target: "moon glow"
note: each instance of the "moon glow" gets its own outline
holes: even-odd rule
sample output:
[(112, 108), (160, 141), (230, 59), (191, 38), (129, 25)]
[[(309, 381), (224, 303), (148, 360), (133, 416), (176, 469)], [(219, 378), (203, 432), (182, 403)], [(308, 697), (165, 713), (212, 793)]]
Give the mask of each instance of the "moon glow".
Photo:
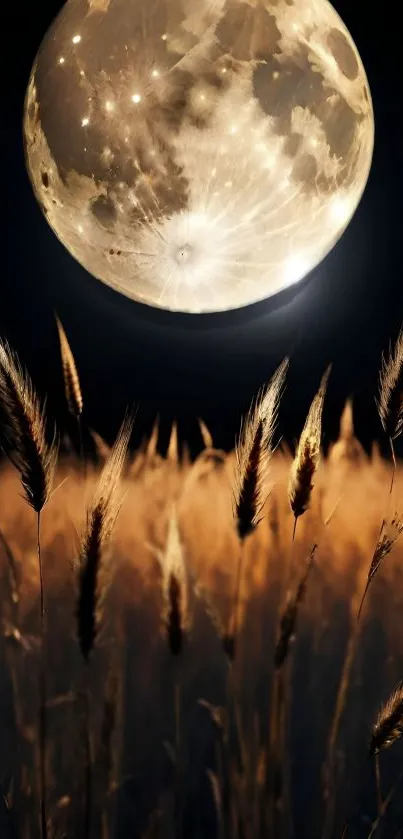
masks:
[(328, 254), (350, 222), (365, 188), (371, 164), (374, 138), (374, 116), (365, 70), (350, 34), (328, 0), (157, 0), (68, 0), (44, 39), (32, 69), (25, 102), (24, 129), (27, 166), (35, 193), (51, 227), (68, 250), (90, 273), (127, 297), (156, 307), (183, 312), (225, 311), (263, 300), (300, 280)]

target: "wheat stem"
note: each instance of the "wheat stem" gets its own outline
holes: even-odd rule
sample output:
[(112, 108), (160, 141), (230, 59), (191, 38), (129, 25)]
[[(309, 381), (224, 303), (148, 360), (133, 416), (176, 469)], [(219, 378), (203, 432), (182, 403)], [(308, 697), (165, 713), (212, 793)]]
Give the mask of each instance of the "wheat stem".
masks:
[(382, 787), (380, 765), (380, 756), (378, 752), (374, 759), (374, 766), (376, 786), (377, 799), (378, 815), (379, 816), (382, 810), (383, 799), (382, 798)]
[(175, 741), (177, 758), (178, 760), (180, 752), (181, 746), (181, 690), (180, 677), (178, 672), (178, 668), (176, 667), (177, 672), (176, 674), (174, 690), (174, 697), (175, 719)]
[(46, 713), (46, 676), (45, 653), (45, 636), (46, 632), (45, 617), (44, 587), (40, 535), (40, 511), (36, 513), (37, 523), (37, 552), (39, 573), (40, 589), (40, 630), (41, 644), (39, 678), (39, 752), (40, 774), (40, 803), (41, 833), (42, 839), (47, 839), (47, 806), (46, 802), (47, 794), (46, 761), (47, 722)]
[(334, 809), (334, 795), (331, 799), (331, 790), (333, 786), (335, 762), (335, 755), (340, 723), (345, 706), (347, 695), (349, 685), (359, 637), (359, 624), (355, 623), (353, 630), (350, 634), (349, 638), (336, 700), (335, 708), (332, 720), (328, 744), (327, 757), (324, 774), (324, 796), (326, 803), (326, 812), (323, 830), (322, 839), (330, 835), (331, 826)]
[(377, 830), (381, 821), (387, 810), (395, 794), (400, 783), (403, 778), (403, 768), (399, 774), (395, 783), (391, 789), (389, 793), (383, 802), (380, 811), (376, 820), (374, 820), (369, 833), (367, 839), (372, 839), (372, 838)]
[(182, 835), (182, 821), (183, 817), (182, 806), (182, 780), (183, 776), (182, 767), (182, 748), (181, 735), (182, 695), (181, 680), (180, 663), (179, 659), (174, 661), (175, 676), (174, 679), (174, 704), (175, 726), (175, 755), (176, 759), (175, 798), (175, 817), (176, 835), (177, 839), (181, 839)]
[(237, 651), (237, 644), (239, 629), (239, 614), (241, 598), (242, 586), (243, 568), (245, 551), (244, 547), (245, 541), (241, 540), (240, 545), (240, 549), (238, 557), (232, 610), (232, 614), (230, 619), (229, 636), (233, 641), (234, 658), (236, 657)]
[(92, 756), (90, 700), (89, 677), (90, 673), (89, 668), (89, 661), (85, 661), (85, 682), (83, 698), (84, 722), (85, 770), (84, 799), (83, 838), (84, 839), (90, 839), (91, 833), (92, 803)]

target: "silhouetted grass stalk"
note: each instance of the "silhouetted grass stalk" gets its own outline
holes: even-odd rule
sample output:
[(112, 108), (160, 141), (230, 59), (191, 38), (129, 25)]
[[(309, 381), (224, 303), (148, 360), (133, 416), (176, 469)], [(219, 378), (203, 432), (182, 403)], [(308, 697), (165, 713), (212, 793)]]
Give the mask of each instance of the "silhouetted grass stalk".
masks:
[(105, 550), (112, 534), (120, 508), (121, 501), (118, 497), (120, 482), (133, 423), (129, 416), (124, 420), (116, 441), (104, 466), (87, 513), (87, 522), (82, 539), (79, 564), (77, 611), (76, 609), (78, 639), (85, 666), (84, 711), (84, 722), (85, 774), (83, 833), (84, 839), (89, 839), (92, 827), (92, 759), (89, 682), (90, 678), (90, 658), (95, 646), (103, 616), (102, 612), (107, 586), (104, 564)]
[[(175, 831), (177, 839), (181, 839), (182, 833), (183, 809), (182, 784), (183, 774), (183, 749), (181, 733), (182, 725), (182, 665), (181, 660), (190, 622), (189, 609), (188, 575), (175, 507), (173, 507), (169, 516), (165, 548), (163, 552), (156, 550), (156, 554), (161, 566), (162, 576), (161, 580), (163, 601), (162, 621), (165, 632), (168, 649), (172, 657), (173, 665), (173, 701), (175, 752), (175, 780), (174, 799)], [(174, 447), (177, 451), (177, 439), (175, 430), (174, 439)], [(171, 460), (173, 455), (171, 451)]]
[(182, 788), (184, 776), (183, 769), (183, 759), (182, 734), (182, 692), (181, 663), (179, 659), (175, 659), (174, 664), (174, 707), (175, 729), (175, 756), (176, 760), (175, 773), (175, 821), (176, 829), (175, 831), (177, 839), (182, 839), (183, 825), (183, 803)]
[(381, 361), (381, 367), (379, 377), (379, 391), (377, 401), (377, 406), (382, 425), (389, 442), (392, 458), (392, 474), (389, 494), (391, 497), (394, 484), (396, 469), (396, 460), (394, 442), (401, 435), (403, 428), (403, 329), (401, 329), (394, 346), (390, 346), (388, 357), (383, 355)]
[(37, 514), (37, 551), (40, 585), (40, 625), (41, 651), (39, 667), (39, 750), (40, 772), (41, 804), (41, 829), (43, 839), (47, 838), (47, 804), (46, 800), (47, 794), (46, 759), (47, 727), (46, 704), (46, 698), (47, 694), (46, 685), (46, 670), (45, 651), (46, 627), (43, 572), (41, 552), (40, 531), (40, 511)]
[(91, 708), (90, 689), (89, 685), (90, 681), (90, 675), (89, 662), (86, 660), (84, 677), (85, 681), (83, 697), (83, 719), (84, 749), (84, 807), (83, 830), (83, 839), (87, 839), (91, 836), (92, 816), (92, 767), (93, 763), (92, 748), (91, 719)]
[(45, 415), (28, 374), (21, 365), (17, 356), (6, 343), (0, 343), (0, 406), (1, 410), (3, 447), (10, 461), (19, 472), (25, 500), (37, 515), (37, 552), (40, 587), (40, 635), (41, 639), (39, 677), (39, 715), (38, 726), (40, 793), (40, 822), (42, 839), (47, 839), (48, 832), (47, 815), (46, 740), (46, 708), (45, 619), (44, 587), (40, 537), (41, 512), (50, 498), (51, 489), (57, 458), (57, 448), (54, 435), (51, 443), (47, 443)]
[(374, 551), (369, 569), (365, 586), (358, 610), (357, 619), (359, 622), (362, 611), (369, 588), (381, 565), (385, 557), (389, 555), (399, 537), (403, 531), (403, 518), (395, 514), (392, 520), (383, 519), (377, 544)]
[[(400, 784), (403, 779), (403, 769), (401, 769), (398, 776), (396, 781), (383, 801), (378, 811), (377, 818), (373, 822), (369, 833), (367, 839), (372, 839), (377, 831), (397, 791)], [(396, 834), (396, 839), (397, 839), (400, 834)]]
[(360, 634), (360, 624), (355, 620), (349, 634), (346, 652), (344, 659), (329, 735), (323, 778), (323, 794), (325, 805), (325, 814), (322, 835), (322, 839), (327, 839), (331, 836), (335, 805), (335, 762), (337, 742), (341, 720), (345, 708), (351, 676)]
[(329, 366), (322, 378), (319, 389), (312, 402), (298, 445), (294, 460), (291, 469), (288, 492), (289, 503), (294, 517), (294, 523), (292, 541), (294, 543), (298, 519), (308, 510), (310, 506), (313, 487), (313, 481), (319, 465), (322, 427), (322, 417), (325, 397), (331, 368)]
[[(272, 828), (277, 836), (282, 827), (278, 822), (278, 814), (281, 800), (285, 793), (285, 784), (287, 784), (287, 768), (285, 758), (288, 721), (287, 709), (290, 701), (289, 696), (290, 687), (283, 673), (283, 664), (287, 657), (293, 628), (296, 622), (299, 604), (302, 599), (308, 577), (300, 583), (294, 607), (288, 613), (284, 604), (280, 603), (280, 620), (279, 643), (283, 645), (284, 661), (276, 668), (272, 696), (272, 711), (271, 724), (282, 726), (271, 744), (271, 760), (273, 764), (271, 797), (273, 810), (273, 819)], [(323, 407), (331, 368), (328, 367), (321, 379), (319, 388), (311, 404), (292, 464), (288, 489), (288, 500), (294, 519), (292, 538), (292, 546), (295, 541), (297, 524), (298, 520), (310, 507), (315, 475), (319, 466), (321, 445)], [(286, 595), (289, 584), (288, 575), (286, 571)], [(282, 807), (285, 813), (288, 803), (283, 802)], [(290, 563), (290, 571), (292, 566), (292, 553)], [(280, 647), (275, 652), (278, 657)], [(312, 555), (312, 560), (316, 549), (315, 546)]]
[(267, 486), (268, 468), (273, 452), (274, 435), (276, 430), (279, 406), (289, 362), (287, 358), (282, 362), (266, 388), (261, 391), (242, 424), (239, 438), (236, 444), (236, 464), (234, 502), (234, 516), (240, 544), (231, 621), (232, 627), (228, 637), (232, 642), (234, 659), (236, 655), (239, 604), (241, 593), (244, 556), (244, 543), (247, 536), (255, 531), (260, 521), (268, 492)]
[(382, 810), (383, 799), (382, 796), (382, 783), (381, 776), (380, 757), (377, 752), (374, 759), (374, 765), (376, 788), (377, 797), (378, 817)]

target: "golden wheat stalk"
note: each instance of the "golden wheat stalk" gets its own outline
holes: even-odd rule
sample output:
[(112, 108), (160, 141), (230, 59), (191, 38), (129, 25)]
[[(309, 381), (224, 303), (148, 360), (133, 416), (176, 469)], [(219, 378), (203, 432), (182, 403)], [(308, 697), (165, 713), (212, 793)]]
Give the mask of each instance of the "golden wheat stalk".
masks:
[(358, 615), (359, 620), (367, 594), (372, 581), (376, 575), (384, 558), (389, 555), (399, 537), (403, 531), (403, 516), (399, 517), (396, 513), (394, 517), (391, 521), (383, 521), (379, 538), (373, 554), (364, 591), (359, 608)]
[(297, 450), (291, 469), (288, 493), (289, 503), (294, 516), (294, 537), (297, 520), (309, 509), (313, 487), (313, 480), (319, 464), (320, 455), (322, 420), (323, 407), (331, 368), (329, 366), (323, 377), (319, 389), (312, 402), (299, 442)]
[(2, 422), (2, 442), (3, 448), (9, 459), (20, 474), (25, 500), (36, 513), (37, 519), (37, 550), (40, 586), (40, 605), (41, 651), (39, 681), (39, 694), (40, 702), (38, 731), (39, 737), (40, 793), (40, 814), (42, 839), (46, 839), (48, 831), (47, 809), (46, 748), (46, 678), (44, 654), (43, 650), (46, 630), (45, 621), (45, 612), (44, 587), (40, 537), (40, 520), (41, 512), (49, 499), (57, 460), (58, 450), (55, 433), (51, 442), (47, 442), (45, 412), (39, 401), (28, 373), (21, 365), (17, 355), (6, 342), (0, 342), (0, 410)]
[(75, 360), (63, 326), (59, 318), (56, 315), (56, 322), (58, 331), (60, 346), (63, 374), (64, 381), (66, 402), (70, 413), (79, 420), (83, 410), (83, 399), (79, 376)]
[(49, 444), (46, 437), (46, 425), (44, 407), (41, 406), (29, 376), (20, 363), (16, 354), (6, 343), (0, 343), (0, 407), (2, 423), (2, 444), (7, 456), (20, 474), (25, 499), (38, 515), (49, 499), (57, 458), (57, 448), (55, 435)]
[(403, 329), (401, 329), (395, 343), (394, 347), (390, 346), (388, 356), (382, 356), (379, 378), (379, 391), (377, 401), (378, 412), (384, 430), (389, 440), (393, 463), (393, 467), (390, 493), (392, 492), (396, 467), (396, 460), (394, 442), (401, 434), (403, 429)]
[(268, 464), (273, 452), (273, 441), (277, 422), (279, 406), (289, 361), (285, 359), (275, 373), (267, 388), (259, 394), (242, 424), (239, 438), (236, 445), (236, 467), (234, 501), (234, 513), (238, 534), (241, 541), (258, 526), (267, 495), (266, 479)]
[(244, 544), (246, 537), (256, 529), (261, 519), (262, 512), (267, 498), (267, 477), (269, 463), (273, 453), (274, 436), (276, 429), (280, 402), (289, 362), (286, 357), (278, 368), (267, 387), (259, 393), (246, 418), (241, 425), (240, 435), (236, 445), (236, 465), (233, 509), (240, 546), (236, 574), (233, 604), (229, 619), (224, 648), (230, 660), (235, 661), (239, 606), (241, 595), (244, 554)]
[[(119, 490), (121, 478), (133, 425), (133, 420), (130, 416), (125, 418), (116, 441), (104, 466), (90, 506), (87, 512), (87, 522), (82, 538), (79, 562), (78, 582), (79, 586), (76, 615), (79, 646), (86, 665), (94, 648), (102, 620), (103, 603), (106, 593), (106, 575), (102, 566), (107, 545), (112, 534), (121, 505)], [(85, 779), (84, 792), (84, 817), (83, 834), (86, 839), (90, 839), (91, 833), (92, 803), (92, 750), (90, 716), (90, 697), (88, 677), (88, 668), (86, 668), (86, 687), (83, 698), (84, 704)]]
[(403, 736), (403, 684), (401, 684), (391, 695), (379, 712), (373, 727), (369, 752), (371, 756), (378, 753), (382, 750), (391, 746)]
[(105, 590), (100, 583), (101, 565), (105, 549), (110, 538), (120, 509), (119, 487), (133, 425), (133, 417), (126, 417), (102, 472), (87, 514), (87, 521), (81, 544), (78, 578), (77, 626), (80, 651), (87, 662), (94, 647), (102, 615), (102, 608)]

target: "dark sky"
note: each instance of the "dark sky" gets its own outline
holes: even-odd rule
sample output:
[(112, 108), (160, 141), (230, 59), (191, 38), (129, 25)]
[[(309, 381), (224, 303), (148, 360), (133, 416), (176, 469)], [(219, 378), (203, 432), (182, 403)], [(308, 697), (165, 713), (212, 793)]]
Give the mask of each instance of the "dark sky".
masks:
[(338, 0), (335, 5), (356, 41), (367, 71), (374, 101), (376, 124), (376, 146), (371, 176), (362, 203), (341, 242), (296, 295), (278, 308), (266, 303), (223, 316), (183, 316), (155, 311), (127, 301), (89, 276), (67, 253), (51, 231), (36, 204), (24, 166), (21, 123), (24, 94), (35, 53), (46, 30), (61, 5), (60, 0), (43, 0), (25, 4), (9, 2), (2, 23), (2, 50), (10, 50), (2, 77), (1, 137), (2, 151), (2, 203), (3, 209), (0, 332), (17, 349), (42, 393), (48, 392), (50, 405), (58, 414), (62, 401), (57, 336), (52, 313), (56, 309), (65, 327), (79, 367), (88, 423), (109, 440), (115, 433), (127, 403), (139, 403), (137, 436), (146, 431), (156, 413), (161, 415), (166, 435), (172, 417), (178, 418), (182, 436), (196, 443), (196, 416), (202, 416), (212, 430), (217, 445), (231, 448), (241, 417), (254, 393), (270, 376), (285, 353), (293, 352), (289, 384), (281, 415), (281, 430), (290, 440), (298, 436), (309, 403), (325, 367), (331, 360), (333, 368), (325, 415), (325, 439), (333, 438), (343, 400), (354, 393), (358, 433), (366, 443), (380, 432), (373, 399), (381, 351), (396, 334), (403, 320), (403, 289), (401, 268), (402, 228), (403, 97), (401, 88), (402, 48), (391, 4), (383, 4), (375, 14), (367, 3)]

